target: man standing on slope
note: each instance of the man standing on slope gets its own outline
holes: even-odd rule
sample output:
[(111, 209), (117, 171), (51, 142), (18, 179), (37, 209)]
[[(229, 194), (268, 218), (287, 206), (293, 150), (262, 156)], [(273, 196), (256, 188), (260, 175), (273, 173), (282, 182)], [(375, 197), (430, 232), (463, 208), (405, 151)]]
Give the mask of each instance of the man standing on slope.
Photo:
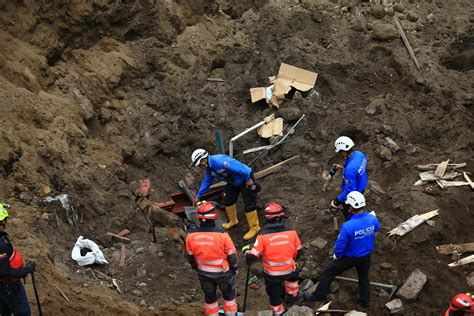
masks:
[(366, 172), (367, 164), (366, 156), (361, 151), (354, 151), (354, 143), (348, 136), (340, 136), (335, 142), (335, 150), (345, 161), (344, 167), (338, 164), (332, 165), (337, 171), (342, 172), (342, 181), (341, 186), (342, 192), (331, 202), (330, 207), (332, 210), (341, 209), (346, 219), (349, 219), (350, 214), (348, 210), (350, 206), (344, 203), (349, 192), (356, 191), (363, 193), (368, 184), (368, 177)]
[(302, 299), (312, 301), (321, 301), (325, 300), (331, 284), (334, 278), (345, 271), (355, 267), (358, 275), (359, 295), (358, 304), (363, 308), (368, 308), (370, 301), (370, 290), (369, 271), (371, 254), (373, 250), (375, 233), (380, 231), (380, 224), (375, 216), (364, 211), (363, 208), (366, 204), (365, 199), (362, 193), (355, 191), (351, 191), (347, 196), (346, 202), (350, 207), (350, 212), (352, 215), (349, 220), (342, 224), (338, 238), (335, 244), (333, 259), (326, 267), (322, 273), (320, 280), (315, 293), (311, 296), (306, 292), (302, 292)]
[(291, 304), (296, 300), (298, 294), (299, 286), (298, 281), (299, 273), (296, 262), (297, 257), (301, 254), (302, 246), (299, 237), (295, 230), (285, 227), (284, 220), (289, 217), (286, 214), (286, 209), (277, 203), (273, 202), (267, 204), (264, 214), (266, 219), (267, 225), (259, 234), (251, 251), (250, 246), (246, 246), (242, 249), (245, 253), (246, 259), (248, 265), (253, 264), (261, 254), (264, 273), (266, 291), (269, 297), (273, 315), (280, 315), (284, 313), (285, 309), (282, 303), (282, 297), (285, 292), (287, 302)]
[(200, 220), (200, 227), (195, 231), (188, 234), (186, 240), (186, 248), (188, 259), (190, 264), (197, 272), (205, 298), (205, 305), (204, 307), (206, 315), (219, 315), (219, 309), (217, 301), (217, 287), (219, 287), (224, 300), (223, 308), (226, 315), (236, 315), (237, 309), (237, 304), (235, 298), (235, 277), (238, 267), (238, 261), (235, 247), (229, 235), (221, 228), (215, 227), (215, 219), (217, 218), (218, 206), (213, 202), (208, 201), (199, 205), (196, 217)]
[(35, 262), (31, 261), (24, 266), (22, 257), (19, 251), (14, 248), (6, 232), (4, 231), (7, 223), (9, 204), (0, 203), (0, 315), (11, 315), (12, 313), (16, 316), (22, 316), (31, 315), (31, 311), (25, 291), (20, 279), (35, 271)]
[(246, 218), (249, 226), (249, 231), (244, 235), (244, 239), (248, 240), (254, 237), (260, 229), (257, 212), (257, 194), (261, 187), (254, 181), (252, 169), (246, 165), (229, 156), (223, 154), (211, 155), (204, 149), (196, 149), (192, 154), (192, 162), (193, 166), (200, 166), (206, 169), (206, 172), (197, 195), (198, 202), (208, 190), (215, 178), (221, 181), (225, 181), (227, 185), (225, 189), (225, 198), (224, 203), (229, 222), (222, 225), (226, 230), (238, 224), (236, 209), (236, 202), (240, 193), (242, 193)]

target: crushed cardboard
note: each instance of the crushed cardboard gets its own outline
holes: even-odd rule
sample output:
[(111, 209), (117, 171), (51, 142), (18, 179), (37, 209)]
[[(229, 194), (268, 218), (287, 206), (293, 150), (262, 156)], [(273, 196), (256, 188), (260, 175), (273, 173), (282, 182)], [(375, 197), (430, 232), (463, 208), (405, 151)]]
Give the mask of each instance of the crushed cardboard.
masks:
[(269, 122), (257, 129), (257, 131), (260, 137), (265, 138), (269, 138), (273, 136), (282, 136), (283, 134), (283, 119), (281, 118), (276, 118), (275, 120), (275, 114), (273, 114), (265, 118), (265, 121)]
[(274, 107), (278, 108), (285, 99), (285, 95), (293, 88), (299, 91), (304, 92), (308, 91), (314, 87), (315, 85), (318, 74), (314, 72), (293, 66), (288, 64), (282, 63), (277, 76), (273, 76), (269, 78), (271, 85), (267, 87), (250, 88), (251, 102), (253, 103), (265, 99), (271, 108)]

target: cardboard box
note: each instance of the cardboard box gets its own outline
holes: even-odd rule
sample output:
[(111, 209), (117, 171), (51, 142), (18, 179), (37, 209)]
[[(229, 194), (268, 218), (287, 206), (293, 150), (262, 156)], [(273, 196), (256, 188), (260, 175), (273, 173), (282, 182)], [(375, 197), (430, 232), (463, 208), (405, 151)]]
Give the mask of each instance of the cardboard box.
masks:
[(271, 84), (269, 87), (265, 87), (251, 88), (250, 91), (252, 103), (265, 99), (269, 106), (279, 108), (280, 104), (285, 100), (285, 95), (293, 88), (299, 91), (304, 92), (308, 91), (313, 88), (316, 82), (318, 74), (314, 72), (286, 64), (282, 62), (277, 76), (268, 77)]

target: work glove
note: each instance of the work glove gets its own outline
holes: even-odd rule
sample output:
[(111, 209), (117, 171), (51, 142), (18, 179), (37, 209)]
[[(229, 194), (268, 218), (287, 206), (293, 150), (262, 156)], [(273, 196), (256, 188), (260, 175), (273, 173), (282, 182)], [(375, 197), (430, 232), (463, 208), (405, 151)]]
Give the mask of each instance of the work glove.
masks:
[(197, 198), (195, 198), (193, 202), (194, 207), (195, 206), (199, 206), (202, 202)]
[(249, 251), (251, 250), (251, 246), (249, 245), (244, 245), (246, 246), (242, 247), (242, 251), (241, 249), (243, 255), (245, 256), (248, 250)]
[(334, 209), (334, 210), (339, 208), (341, 204), (337, 199), (335, 199), (331, 201), (330, 205), (330, 209)]
[(30, 261), (26, 263), (25, 267), (28, 271), (28, 273), (36, 272), (35, 271), (36, 269), (36, 265), (35, 261)]

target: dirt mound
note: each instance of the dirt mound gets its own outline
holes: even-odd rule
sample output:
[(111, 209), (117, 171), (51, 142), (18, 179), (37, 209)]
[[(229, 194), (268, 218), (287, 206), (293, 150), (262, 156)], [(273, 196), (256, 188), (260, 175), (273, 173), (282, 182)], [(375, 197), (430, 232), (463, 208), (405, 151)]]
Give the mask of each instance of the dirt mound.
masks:
[[(416, 302), (404, 302), (406, 314), (440, 313), (454, 293), (466, 289), (465, 275), (473, 270), (468, 266), (447, 270), (449, 257), (436, 254), (436, 244), (470, 242), (473, 198), (467, 187), (438, 190), (412, 186), (418, 177), (413, 165), (448, 160), (465, 163), (472, 172), (474, 139), (473, 121), (472, 21), (466, 9), (471, 3), (465, 0), (445, 5), (440, 1), (418, 3), (388, 1), (382, 10), (369, 2), (349, 1), (156, 1), (104, 1), (0, 2), (0, 107), (1, 133), (0, 172), (3, 177), (0, 193), (14, 208), (9, 230), (23, 254), (39, 261), (38, 280), (42, 303), (47, 314), (80, 313), (135, 314), (156, 312), (187, 315), (200, 312), (202, 298), (197, 281), (178, 246), (167, 239), (165, 231), (157, 231), (159, 242), (153, 245), (144, 219), (137, 215), (126, 184), (148, 175), (154, 184), (153, 199), (163, 201), (178, 189), (175, 183), (183, 177), (199, 179), (199, 175), (188, 169), (190, 154), (195, 147), (215, 148), (213, 134), (218, 128), (227, 140), (272, 112), (265, 104), (250, 104), (248, 88), (265, 85), (283, 62), (320, 73), (314, 90), (307, 94), (297, 93), (281, 106), (297, 108), (307, 117), (288, 141), (271, 151), (252, 166), (257, 170), (300, 153), (301, 159), (262, 180), (260, 203), (276, 199), (291, 209), (290, 223), (296, 227), (306, 245), (318, 236), (330, 242), (322, 251), (308, 246), (304, 275), (315, 278), (329, 259), (329, 251), (336, 236), (331, 230), (332, 219), (325, 209), (337, 192), (323, 192), (321, 173), (338, 160), (333, 151), (333, 141), (341, 134), (353, 137), (357, 145), (369, 157), (369, 178), (376, 183), (368, 196), (370, 208), (376, 211), (383, 226), (373, 258), (372, 280), (400, 285), (416, 267), (428, 275), (428, 281)], [(111, 265), (81, 269), (70, 259), (70, 252), (79, 234), (98, 242)], [(415, 214), (438, 208), (442, 209), (434, 227), (423, 225), (394, 244), (384, 233)], [(68, 193), (77, 215), (77, 225), (70, 226), (64, 209), (41, 201), (42, 197)], [(422, 66), (418, 71), (400, 39), (391, 36), (394, 13), (398, 17)], [(118, 232), (125, 228), (131, 230), (125, 268), (119, 268), (120, 247), (106, 235), (107, 231)], [(345, 285), (335, 294), (338, 309), (355, 308), (356, 289)], [(267, 144), (254, 134), (237, 142), (237, 157), (248, 162), (254, 157), (241, 155), (243, 149)], [(379, 158), (375, 153), (389, 136), (402, 148), (388, 160)], [(267, 299), (260, 279), (260, 289), (251, 291), (249, 305), (253, 310), (267, 308)], [(371, 315), (385, 314), (387, 298), (374, 292)], [(230, 233), (238, 246), (242, 246), (243, 226)], [(124, 294), (118, 295), (109, 278), (116, 278)], [(62, 289), (71, 301), (66, 303), (54, 285)], [(374, 39), (372, 33), (375, 26), (378, 32), (389, 32)], [(222, 78), (222, 82), (208, 81), (209, 77)], [(390, 263), (392, 268), (384, 269), (381, 263)], [(243, 284), (242, 272), (238, 284)]]

